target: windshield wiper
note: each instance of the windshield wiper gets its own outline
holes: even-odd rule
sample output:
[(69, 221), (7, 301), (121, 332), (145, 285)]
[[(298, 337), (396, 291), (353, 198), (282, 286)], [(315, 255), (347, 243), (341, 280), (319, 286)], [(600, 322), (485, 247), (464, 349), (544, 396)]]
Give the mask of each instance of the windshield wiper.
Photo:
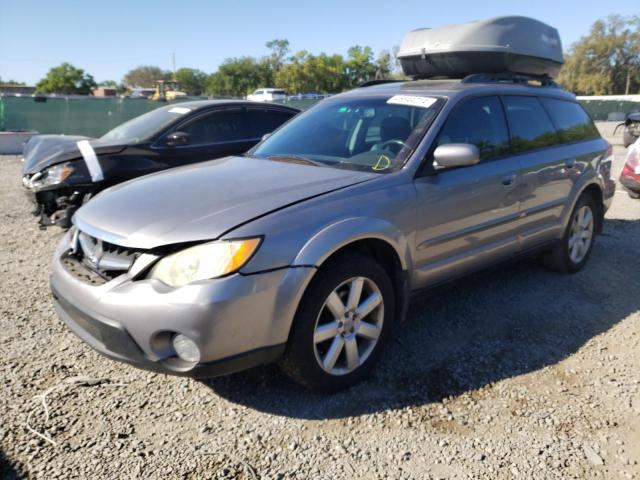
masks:
[(301, 164), (317, 166), (321, 167), (326, 165), (320, 162), (309, 159), (301, 156), (295, 155), (291, 155), (285, 154), (279, 155), (269, 155), (265, 157), (270, 160)]

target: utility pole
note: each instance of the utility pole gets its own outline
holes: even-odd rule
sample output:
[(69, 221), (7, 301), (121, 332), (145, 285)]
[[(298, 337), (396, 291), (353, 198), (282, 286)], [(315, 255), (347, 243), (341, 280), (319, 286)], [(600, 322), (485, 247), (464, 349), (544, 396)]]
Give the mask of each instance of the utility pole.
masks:
[(172, 65), (173, 75), (175, 79), (176, 68), (175, 59), (175, 52), (172, 52)]

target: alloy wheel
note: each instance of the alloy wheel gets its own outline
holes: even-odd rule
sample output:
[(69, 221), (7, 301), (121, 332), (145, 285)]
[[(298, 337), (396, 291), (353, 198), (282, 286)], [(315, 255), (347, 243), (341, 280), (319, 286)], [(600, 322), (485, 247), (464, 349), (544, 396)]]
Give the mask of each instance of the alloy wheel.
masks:
[(577, 264), (583, 260), (588, 252), (593, 238), (594, 228), (594, 217), (591, 209), (588, 205), (584, 205), (576, 211), (573, 218), (571, 229), (568, 240), (568, 248), (571, 261)]
[(352, 372), (365, 362), (375, 348), (381, 333), (384, 319), (384, 302), (380, 289), (371, 279), (361, 276), (352, 278), (342, 283), (329, 294), (322, 307), (316, 320), (313, 338), (315, 357), (322, 369), (332, 375), (344, 375)]

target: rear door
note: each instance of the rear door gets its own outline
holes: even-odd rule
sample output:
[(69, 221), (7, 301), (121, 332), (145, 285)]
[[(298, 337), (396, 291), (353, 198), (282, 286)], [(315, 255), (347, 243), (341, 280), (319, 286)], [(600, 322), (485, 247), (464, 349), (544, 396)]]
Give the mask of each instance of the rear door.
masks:
[[(450, 143), (468, 143), (476, 145), (480, 151), (481, 162), (472, 166), (430, 171), (415, 180), (417, 195), (416, 243), (414, 285), (420, 287), (436, 284), (513, 255), (516, 251), (519, 208), (520, 169), (518, 159), (509, 155), (509, 136), (502, 105), (497, 95), (464, 100), (454, 108), (434, 143), (433, 150), (439, 145)], [(432, 152), (425, 161), (432, 164)]]
[(562, 215), (576, 181), (586, 164), (585, 157), (576, 156), (577, 150), (570, 145), (578, 139), (598, 134), (589, 118), (579, 105), (574, 104), (580, 111), (573, 110), (571, 102), (528, 96), (502, 96), (512, 139), (512, 150), (518, 155), (522, 168), (523, 194), (521, 208), (520, 249), (528, 249), (559, 237), (562, 232)]

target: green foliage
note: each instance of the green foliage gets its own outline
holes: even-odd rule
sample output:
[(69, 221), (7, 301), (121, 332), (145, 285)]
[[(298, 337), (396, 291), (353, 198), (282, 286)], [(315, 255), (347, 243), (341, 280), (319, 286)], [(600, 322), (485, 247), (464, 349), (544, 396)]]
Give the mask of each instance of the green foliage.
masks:
[(272, 85), (273, 77), (271, 67), (268, 61), (262, 60), (257, 60), (253, 57), (246, 56), (238, 58), (231, 58), (227, 59), (222, 63), (217, 71), (209, 77), (207, 84), (207, 93), (214, 96), (227, 97), (241, 97), (245, 96), (258, 88)]
[(640, 93), (640, 17), (624, 17), (617, 15), (609, 16), (606, 21), (599, 20), (594, 23), (589, 34), (573, 44), (565, 57), (565, 62), (557, 81), (565, 88), (579, 94), (587, 95), (628, 94)]
[(290, 62), (284, 65), (275, 77), (275, 85), (291, 93), (314, 92), (339, 92), (347, 87), (346, 79), (344, 73), (345, 68), (343, 56), (339, 55), (329, 56), (323, 53), (317, 56), (312, 55), (305, 51), (299, 51), (291, 58)]
[(348, 85), (349, 88), (354, 88), (368, 81), (376, 78), (376, 65), (373, 61), (373, 50), (369, 47), (363, 47), (356, 45), (348, 49), (348, 57), (345, 65), (346, 67), (345, 72)]
[(275, 39), (266, 43), (266, 47), (271, 50), (271, 53), (268, 60), (271, 67), (273, 73), (275, 74), (280, 71), (284, 64), (286, 57), (290, 50), (290, 45), (288, 40), (284, 39)]
[(140, 87), (141, 88), (154, 88), (157, 80), (171, 80), (173, 76), (171, 72), (163, 70), (156, 66), (139, 66), (129, 71), (123, 78), (122, 83), (130, 88)]
[(36, 84), (36, 92), (41, 93), (78, 94), (86, 95), (89, 94), (96, 84), (92, 76), (77, 68), (70, 64), (65, 62), (59, 66), (50, 69), (46, 76)]
[(394, 68), (393, 56), (384, 50), (375, 62), (374, 55), (370, 47), (355, 46), (349, 49), (347, 60), (340, 54), (328, 55), (324, 53), (314, 55), (302, 50), (287, 58), (290, 48), (288, 39), (274, 39), (265, 45), (272, 53), (261, 59), (246, 57), (227, 59), (220, 67), (218, 71), (210, 76), (207, 86), (207, 93), (217, 96), (244, 96), (261, 87), (276, 87), (285, 89), (290, 94), (313, 92), (334, 93), (355, 87), (370, 79), (390, 78)]
[(207, 88), (208, 75), (201, 70), (188, 68), (182, 68), (177, 70), (174, 76), (175, 80), (179, 83), (180, 90), (185, 92), (189, 95), (201, 95)]
[(0, 85), (5, 86), (25, 86), (26, 84), (27, 83), (17, 81), (12, 79), (4, 80), (0, 77)]

